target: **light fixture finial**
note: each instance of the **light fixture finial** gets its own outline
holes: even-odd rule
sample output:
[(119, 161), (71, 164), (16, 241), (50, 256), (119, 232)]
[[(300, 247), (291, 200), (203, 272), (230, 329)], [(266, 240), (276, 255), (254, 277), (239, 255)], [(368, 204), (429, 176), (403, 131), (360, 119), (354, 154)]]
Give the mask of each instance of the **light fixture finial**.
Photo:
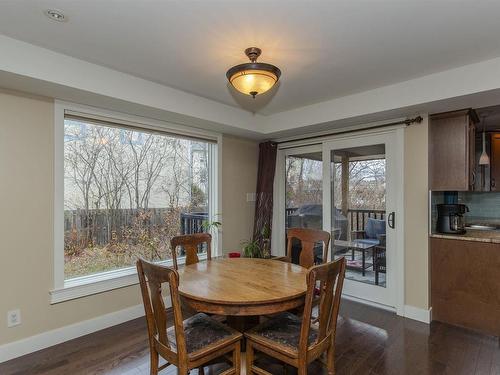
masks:
[(262, 52), (260, 48), (256, 47), (250, 47), (244, 50), (245, 53), (250, 60), (252, 62), (256, 62), (257, 58), (261, 55)]

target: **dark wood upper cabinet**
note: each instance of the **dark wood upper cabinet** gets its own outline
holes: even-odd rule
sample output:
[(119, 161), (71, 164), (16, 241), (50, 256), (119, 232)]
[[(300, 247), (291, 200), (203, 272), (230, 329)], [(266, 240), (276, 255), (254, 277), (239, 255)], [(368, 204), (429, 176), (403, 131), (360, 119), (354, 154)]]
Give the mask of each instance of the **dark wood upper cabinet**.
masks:
[(475, 169), (475, 125), (478, 121), (477, 114), (472, 110), (468, 109), (457, 111), (437, 114), (430, 116), (429, 141), (429, 179), (430, 189), (436, 191), (467, 191), (474, 190), (476, 176)]
[(490, 167), (490, 187), (491, 191), (500, 191), (500, 133), (496, 132), (490, 134), (491, 144)]

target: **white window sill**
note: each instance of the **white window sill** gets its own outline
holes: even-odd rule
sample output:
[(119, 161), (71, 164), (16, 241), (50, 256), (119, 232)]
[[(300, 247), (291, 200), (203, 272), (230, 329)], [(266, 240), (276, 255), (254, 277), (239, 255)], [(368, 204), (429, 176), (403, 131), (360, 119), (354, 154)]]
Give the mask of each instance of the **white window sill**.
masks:
[[(55, 304), (104, 292), (137, 284), (139, 283), (135, 266), (120, 269), (87, 276), (83, 276), (65, 280), (63, 287), (54, 289), (49, 292), (50, 296), (50, 303)], [(159, 265), (172, 266), (172, 260), (158, 262)], [(206, 260), (206, 254), (199, 254), (199, 260)], [(183, 257), (178, 260), (179, 265), (185, 264), (185, 258)]]

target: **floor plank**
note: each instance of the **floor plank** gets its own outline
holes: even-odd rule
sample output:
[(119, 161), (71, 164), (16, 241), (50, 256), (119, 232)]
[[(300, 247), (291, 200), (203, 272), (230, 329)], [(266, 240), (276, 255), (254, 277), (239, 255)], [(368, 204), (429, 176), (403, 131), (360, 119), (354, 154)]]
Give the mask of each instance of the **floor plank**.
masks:
[[(500, 375), (500, 351), (498, 338), (483, 335), (467, 330), (439, 323), (429, 325), (398, 317), (388, 312), (348, 301), (343, 301), (338, 326), (336, 353), (336, 362), (337, 374), (362, 375), (366, 374), (381, 375), (393, 375), (413, 374), (418, 375), (437, 374)], [(78, 375), (82, 374), (129, 375), (149, 375), (149, 360), (145, 320), (141, 318), (113, 327), (4, 363), (0, 365), (0, 375)], [(283, 374), (283, 368), (279, 363), (267, 358), (262, 358), (258, 364), (274, 374)], [(309, 374), (327, 374), (316, 362), (309, 367)], [(215, 375), (221, 371), (221, 367), (206, 368), (205, 375)], [(176, 374), (176, 369), (172, 367), (161, 372), (166, 375)], [(288, 374), (296, 374), (294, 370), (290, 368)], [(197, 375), (196, 369), (190, 374)]]

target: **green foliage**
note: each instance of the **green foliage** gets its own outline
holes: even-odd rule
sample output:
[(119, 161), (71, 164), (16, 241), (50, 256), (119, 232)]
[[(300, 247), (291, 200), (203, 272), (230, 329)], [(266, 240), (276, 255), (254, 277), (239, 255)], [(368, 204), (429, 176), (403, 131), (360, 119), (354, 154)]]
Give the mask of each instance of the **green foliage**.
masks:
[[(207, 220), (203, 220), (202, 223), (202, 227), (203, 231), (208, 232), (209, 232), (212, 230), (218, 230), (222, 225), (223, 224), (219, 221), (214, 220), (214, 221)], [(216, 214), (215, 217), (219, 216), (221, 214)]]
[(248, 258), (261, 258), (262, 254), (259, 242), (258, 240), (252, 241), (248, 240), (250, 241), (246, 241), (242, 242), (244, 256)]

